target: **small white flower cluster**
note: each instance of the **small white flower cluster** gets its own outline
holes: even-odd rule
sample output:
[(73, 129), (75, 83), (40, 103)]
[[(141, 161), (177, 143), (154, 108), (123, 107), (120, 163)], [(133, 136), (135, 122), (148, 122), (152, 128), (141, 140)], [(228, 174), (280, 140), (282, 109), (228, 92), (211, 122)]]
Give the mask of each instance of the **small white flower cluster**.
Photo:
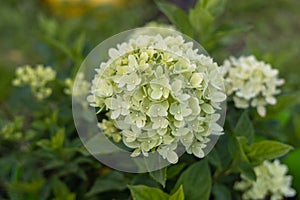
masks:
[(47, 83), (54, 80), (56, 76), (56, 72), (50, 67), (45, 67), (42, 65), (37, 65), (36, 69), (28, 65), (26, 65), (26, 66), (18, 68), (16, 71), (16, 77), (13, 81), (13, 85), (15, 86), (19, 86), (28, 85), (30, 86), (32, 92), (37, 99), (40, 100), (44, 99), (50, 96), (52, 92), (52, 89), (46, 86)]
[(280, 93), (277, 87), (283, 85), (284, 81), (283, 79), (278, 79), (278, 69), (273, 69), (270, 65), (258, 60), (253, 56), (243, 57), (237, 58), (232, 57), (228, 60), (225, 60), (221, 69), (225, 79), (225, 86), (227, 95), (232, 97), (236, 107), (244, 109), (248, 108), (249, 106), (256, 107), (257, 111), (260, 116), (266, 116), (266, 110), (265, 106), (269, 104), (272, 105), (276, 104), (276, 99), (274, 96)]
[(66, 87), (64, 90), (64, 93), (67, 95), (72, 95), (73, 86), (74, 82), (75, 81), (70, 78), (66, 78), (68, 79), (65, 79), (64, 83)]
[(273, 163), (266, 161), (262, 164), (254, 168), (255, 173), (257, 178), (256, 181), (249, 180), (247, 177), (242, 174), (241, 176), (242, 180), (240, 182), (236, 182), (234, 186), (235, 189), (244, 192), (242, 196), (243, 200), (257, 200), (264, 199), (269, 196), (271, 200), (280, 200), (285, 199), (282, 197), (293, 197), (296, 193), (294, 189), (290, 187), (291, 185), (292, 177), (287, 175), (286, 174), (288, 170), (287, 166), (283, 165), (277, 159)]
[(197, 54), (198, 50), (193, 50), (193, 42), (187, 42), (180, 36), (169, 36), (164, 38), (159, 34), (155, 36), (142, 35), (135, 39), (130, 39), (129, 42), (120, 44), (109, 50), (110, 59), (106, 63), (102, 63), (92, 82), (91, 95), (87, 98), (91, 106), (108, 109), (108, 115), (120, 132), (124, 144), (134, 150), (131, 156), (137, 156), (141, 154), (147, 156), (149, 152), (157, 151), (162, 157), (171, 163), (175, 163), (179, 160), (176, 151), (179, 142), (184, 146), (187, 152), (200, 158), (204, 157), (203, 149), (210, 140), (209, 135), (219, 135), (223, 133), (223, 128), (217, 123), (221, 116), (216, 112), (221, 109), (221, 102), (225, 101), (226, 96), (223, 90), (223, 78), (219, 74), (217, 64), (213, 62), (211, 58), (201, 54)]
[(22, 131), (24, 120), (24, 118), (19, 116), (15, 118), (14, 121), (11, 122), (3, 126), (0, 132), (0, 134), (4, 139), (14, 141), (19, 141), (21, 140), (23, 136)]
[(83, 73), (82, 72), (78, 72), (76, 77), (77, 81), (77, 84), (75, 89), (73, 89), (74, 85), (74, 80), (70, 79), (72, 78), (68, 78), (64, 81), (66, 88), (64, 89), (64, 93), (68, 95), (72, 95), (76, 97), (79, 97), (85, 95), (85, 91), (89, 91), (91, 85), (87, 80), (86, 82), (85, 77)]
[(111, 120), (109, 120), (103, 119), (101, 123), (98, 123), (99, 129), (100, 127), (102, 131), (103, 129), (104, 134), (109, 137), (113, 139), (114, 142), (120, 142), (122, 139), (121, 135), (118, 129), (114, 126), (114, 122)]

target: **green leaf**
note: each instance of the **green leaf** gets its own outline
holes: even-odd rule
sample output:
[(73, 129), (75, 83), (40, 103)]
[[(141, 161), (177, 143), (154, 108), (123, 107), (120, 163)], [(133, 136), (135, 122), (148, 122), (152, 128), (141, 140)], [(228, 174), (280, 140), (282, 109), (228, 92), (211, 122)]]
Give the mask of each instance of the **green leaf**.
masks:
[(253, 142), (254, 134), (254, 128), (246, 110), (241, 116), (237, 123), (236, 127), (235, 127), (234, 131), (237, 136), (245, 136), (251, 144), (252, 140)]
[[(99, 154), (99, 153), (103, 154), (107, 154), (115, 152), (116, 150), (115, 146), (111, 144), (111, 142), (107, 140), (107, 139), (104, 135), (100, 134), (96, 134), (96, 135), (92, 137), (87, 140), (85, 145), (88, 150), (89, 148), (89, 152), (90, 152), (93, 154)], [(99, 144), (102, 144), (100, 147)]]
[(63, 53), (67, 56), (74, 60), (76, 60), (76, 58), (74, 58), (72, 53), (70, 49), (65, 45), (61, 42), (54, 39), (48, 36), (44, 36), (42, 37), (44, 41), (55, 48)]
[(298, 191), (299, 194), (300, 190), (300, 164), (299, 160), (300, 156), (300, 148), (296, 149), (290, 153), (289, 152), (288, 156), (283, 159), (282, 162), (283, 163), (287, 165), (289, 169), (289, 174), (292, 175), (293, 179), (293, 188), (299, 188)]
[(77, 39), (75, 40), (73, 48), (74, 54), (77, 56), (81, 56), (81, 54), (83, 50), (85, 44), (86, 38), (84, 33), (81, 33)]
[(121, 191), (127, 188), (127, 184), (125, 180), (124, 176), (122, 173), (113, 171), (113, 172), (110, 173), (98, 178), (90, 190), (90, 191), (85, 195), (90, 196), (100, 193), (114, 190)]
[(159, 183), (160, 183), (164, 188), (166, 183), (167, 177), (167, 168), (162, 168), (162, 169), (150, 172), (149, 173), (152, 178)]
[(53, 181), (53, 186), (54, 194), (55, 198), (53, 199), (58, 200), (64, 199), (67, 200), (75, 200), (76, 198), (76, 194), (71, 192), (70, 191), (66, 184), (61, 181), (57, 178), (56, 177)]
[(215, 200), (230, 200), (232, 199), (230, 190), (224, 185), (222, 184), (217, 183), (213, 185), (212, 192)]
[(173, 188), (171, 193), (173, 193), (178, 190), (178, 189), (182, 184), (184, 190), (185, 198), (189, 200), (208, 200), (210, 196), (211, 188), (211, 176), (209, 167), (207, 162), (204, 158), (204, 160), (199, 161), (190, 166), (188, 169), (183, 172), (176, 183), (175, 187)]
[(209, 11), (212, 15), (216, 17), (217, 16), (221, 15), (225, 9), (226, 1), (227, 0), (199, 0), (200, 3), (201, 1), (202, 7), (203, 7)]
[(133, 200), (157, 200), (155, 199), (163, 200), (167, 200), (169, 199), (169, 195), (165, 193), (161, 190), (157, 188), (150, 187), (142, 185), (131, 185), (127, 186), (129, 187)]
[(74, 45), (72, 50), (73, 57), (77, 60), (73, 60), (75, 61), (75, 66), (73, 70), (72, 71), (72, 78), (76, 78), (75, 77), (83, 60), (83, 51), (86, 40), (85, 34), (83, 33), (81, 33), (77, 39), (76, 41), (75, 39)]
[(48, 18), (47, 17), (43, 15), (39, 15), (38, 18), (39, 25), (41, 30), (42, 30), (44, 34), (50, 37), (54, 37), (55, 35), (58, 31), (58, 25), (56, 21), (54, 19)]
[(256, 179), (256, 175), (254, 171), (254, 166), (251, 165), (247, 163), (240, 163), (238, 167), (238, 168), (240, 172), (240, 173), (244, 174), (247, 178), (253, 181), (257, 180)]
[(172, 195), (170, 196), (169, 200), (184, 200), (185, 198), (184, 197), (184, 193), (182, 185), (181, 185), (177, 191)]
[(149, 178), (149, 175), (145, 173), (140, 173), (136, 175), (132, 178), (132, 179), (129, 184), (132, 185), (145, 185), (150, 187), (159, 188), (160, 188), (159, 182), (158, 184), (155, 180), (154, 180), (151, 178)]
[(207, 156), (208, 162), (214, 166), (217, 167), (222, 167), (221, 160), (219, 156), (218, 151), (215, 147)]
[(178, 163), (175, 165), (171, 165), (173, 166), (168, 167), (167, 172), (167, 179), (171, 179), (175, 177), (177, 175), (185, 168), (186, 164), (187, 163)]
[(225, 169), (229, 167), (232, 162), (232, 158), (230, 150), (230, 146), (231, 138), (232, 136), (229, 134), (227, 133), (220, 137), (218, 142), (214, 148), (217, 152), (218, 157), (220, 158), (222, 169)]
[(281, 143), (277, 141), (270, 141), (267, 140), (255, 143), (254, 143), (247, 148), (246, 150), (245, 148), (246, 154), (251, 163), (256, 164), (263, 162), (265, 160), (269, 160), (277, 158), (282, 156), (288, 153), (293, 147), (289, 145)]
[(189, 18), (189, 21), (195, 30), (199, 33), (200, 33), (200, 37), (205, 38), (207, 37), (211, 30), (213, 21), (214, 21), (214, 17), (212, 16), (210, 12), (201, 6), (196, 6), (195, 8), (190, 10), (188, 18)]
[(51, 138), (51, 148), (54, 150), (61, 149), (63, 146), (65, 133), (65, 129), (63, 127), (62, 129), (58, 129), (60, 130)]
[(294, 113), (292, 116), (292, 121), (294, 128), (294, 135), (298, 138), (296, 139), (300, 140), (300, 117), (299, 113)]
[(17, 193), (21, 193), (38, 194), (41, 190), (45, 183), (45, 179), (41, 178), (39, 179), (33, 180), (29, 182), (13, 182), (8, 184), (9, 190), (11, 190)]
[(47, 150), (51, 150), (50, 143), (50, 141), (46, 139), (43, 139), (38, 141), (37, 140), (36, 145), (42, 148), (43, 149)]
[(14, 69), (5, 65), (1, 64), (0, 69), (1, 76), (0, 89), (1, 93), (0, 94), (0, 100), (3, 100), (9, 92), (9, 91), (13, 89), (11, 86), (11, 82), (14, 76)]
[(156, 3), (158, 7), (168, 18), (180, 31), (190, 36), (193, 36), (193, 32), (191, 24), (190, 25), (189, 21), (188, 17), (184, 11), (179, 8), (175, 6), (170, 3), (163, 2), (159, 1), (156, 1)]
[(227, 24), (222, 24), (214, 31), (212, 36), (210, 38), (210, 42), (212, 42), (219, 39), (224, 37), (233, 35), (239, 33), (248, 31), (253, 27), (249, 26), (244, 26), (233, 24), (235, 25)]
[(233, 135), (230, 135), (229, 147), (229, 151), (233, 159), (234, 159), (241, 162), (249, 162), (248, 158), (245, 152), (247, 140), (245, 137), (241, 136), (242, 137), (237, 137)]
[(43, 169), (45, 170), (50, 170), (60, 168), (64, 166), (65, 164), (66, 163), (62, 160), (52, 160), (48, 162), (47, 163), (44, 167), (43, 165)]
[[(10, 182), (11, 184), (16, 183), (20, 181), (23, 175), (23, 172), (24, 170), (22, 166), (18, 164), (16, 164), (12, 166), (11, 173)], [(13, 188), (8, 185), (8, 191), (7, 191), (10, 198), (10, 199), (14, 200), (15, 199), (20, 199), (21, 196), (20, 193), (16, 193), (16, 192)]]

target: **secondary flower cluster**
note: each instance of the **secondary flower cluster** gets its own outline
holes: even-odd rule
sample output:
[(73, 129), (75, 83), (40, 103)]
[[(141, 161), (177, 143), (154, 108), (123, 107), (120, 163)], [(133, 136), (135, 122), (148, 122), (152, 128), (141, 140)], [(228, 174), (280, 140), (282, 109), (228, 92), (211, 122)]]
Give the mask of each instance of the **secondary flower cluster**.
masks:
[(282, 79), (278, 79), (278, 69), (273, 69), (270, 65), (258, 60), (253, 56), (243, 57), (237, 58), (232, 57), (228, 60), (225, 60), (223, 64), (222, 73), (224, 74), (226, 91), (227, 95), (232, 97), (236, 107), (244, 109), (250, 107), (248, 106), (256, 107), (257, 111), (260, 116), (266, 116), (266, 110), (265, 106), (269, 104), (272, 105), (276, 104), (276, 99), (274, 96), (280, 93), (277, 87), (282, 85), (285, 81)]
[(3, 126), (0, 132), (0, 134), (4, 139), (14, 141), (18, 141), (22, 139), (23, 133), (22, 135), (23, 121), (24, 121), (23, 117), (19, 117), (19, 116), (15, 118), (14, 121), (11, 122)]
[(51, 95), (52, 91), (52, 89), (46, 86), (47, 83), (55, 79), (56, 73), (51, 67), (45, 67), (42, 65), (37, 65), (36, 69), (28, 65), (26, 65), (26, 66), (18, 68), (16, 71), (16, 77), (13, 81), (13, 85), (16, 86), (29, 85), (31, 89), (32, 92), (37, 99), (40, 100), (44, 99)]
[(187, 42), (180, 36), (175, 37), (169, 36), (164, 38), (159, 34), (155, 36), (143, 35), (126, 43), (119, 44), (116, 48), (110, 48), (109, 53), (110, 59), (105, 63), (101, 63), (100, 68), (96, 69), (97, 73), (92, 81), (91, 94), (87, 99), (92, 107), (107, 108), (109, 119), (114, 122), (114, 126), (118, 129), (124, 144), (133, 150), (132, 156), (137, 156), (141, 154), (147, 156), (149, 152), (157, 152), (165, 159), (172, 163), (176, 163), (178, 159), (176, 151), (179, 144), (184, 146), (187, 153), (193, 154), (199, 158), (204, 157), (203, 149), (210, 140), (209, 135), (221, 135), (224, 129), (217, 123), (221, 116), (216, 111), (221, 109), (221, 103), (227, 98), (222, 89), (223, 80), (218, 71), (218, 66), (208, 57), (202, 54), (197, 54), (198, 50), (193, 50), (193, 43)]
[(244, 192), (242, 198), (246, 200), (255, 200), (264, 199), (269, 196), (271, 200), (281, 200), (285, 197), (292, 197), (296, 194), (295, 190), (290, 187), (292, 178), (291, 176), (286, 175), (288, 168), (277, 160), (276, 159), (273, 163), (266, 161), (262, 164), (254, 168), (255, 173), (257, 177), (256, 181), (249, 180), (245, 175), (241, 174), (242, 181), (236, 183), (233, 188)]
[(75, 81), (70, 78), (67, 78), (64, 83), (65, 83), (66, 87), (64, 90), (64, 93), (68, 95), (72, 95), (76, 97), (77, 97), (85, 95), (85, 91), (89, 91), (89, 89), (91, 86), (91, 84), (87, 81), (86, 81), (83, 73), (82, 72), (78, 72), (76, 77), (77, 81), (75, 82), (77, 83), (75, 88), (74, 90), (74, 85)]
[(111, 120), (109, 120), (103, 119), (101, 123), (98, 123), (99, 129), (100, 127), (102, 131), (103, 129), (103, 132), (107, 137), (112, 138), (114, 142), (120, 142), (122, 139), (121, 135), (119, 131), (115, 126), (113, 121)]

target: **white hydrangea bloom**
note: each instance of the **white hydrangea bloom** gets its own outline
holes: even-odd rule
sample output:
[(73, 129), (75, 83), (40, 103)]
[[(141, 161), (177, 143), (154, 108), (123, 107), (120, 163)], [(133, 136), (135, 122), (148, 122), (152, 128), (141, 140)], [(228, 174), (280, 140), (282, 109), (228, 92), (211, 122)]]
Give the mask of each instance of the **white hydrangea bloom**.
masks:
[(38, 64), (36, 68), (34, 68), (28, 65), (27, 65), (23, 67), (19, 67), (16, 71), (16, 77), (13, 81), (13, 85), (15, 86), (19, 86), (28, 85), (30, 86), (32, 92), (37, 99), (40, 100), (44, 99), (50, 96), (52, 92), (52, 89), (46, 86), (47, 83), (54, 80), (56, 76), (56, 72), (50, 67), (44, 67), (43, 65), (39, 65)]
[(254, 168), (255, 173), (257, 177), (256, 181), (249, 180), (247, 177), (242, 174), (241, 176), (242, 180), (240, 182), (236, 182), (234, 186), (235, 190), (243, 191), (242, 199), (247, 200), (259, 200), (264, 199), (269, 196), (271, 200), (281, 200), (285, 197), (291, 197), (295, 196), (296, 192), (293, 188), (291, 188), (292, 177), (286, 174), (288, 170), (287, 166), (283, 165), (277, 159), (273, 163), (268, 161), (263, 162), (262, 164)]
[(117, 48), (112, 48), (108, 51), (110, 58), (106, 63), (101, 63), (100, 68), (96, 69), (96, 74), (92, 82), (91, 95), (87, 97), (91, 106), (107, 109), (109, 118), (114, 122), (115, 127), (119, 129), (124, 144), (133, 150), (132, 156), (137, 156), (141, 154), (147, 156), (149, 152), (157, 151), (162, 157), (175, 164), (178, 160), (176, 150), (179, 144), (183, 145), (187, 152), (200, 158), (204, 157), (203, 149), (209, 141), (209, 135), (219, 135), (223, 133), (223, 128), (216, 123), (221, 116), (216, 112), (221, 109), (221, 102), (225, 101), (226, 96), (223, 90), (223, 78), (219, 74), (217, 64), (209, 57), (202, 54), (197, 54), (198, 50), (193, 50), (193, 43), (187, 42), (180, 36), (176, 37), (170, 36), (164, 38), (159, 34), (155, 36), (143, 35), (118, 45)]
[(223, 75), (225, 79), (225, 86), (227, 95), (232, 97), (236, 107), (244, 109), (248, 108), (249, 106), (256, 107), (257, 111), (260, 116), (266, 116), (266, 110), (265, 106), (270, 105), (276, 104), (276, 99), (274, 96), (280, 93), (280, 91), (277, 87), (283, 85), (284, 81), (283, 79), (278, 79), (278, 69), (272, 69), (271, 65), (268, 64), (262, 61), (258, 61), (254, 56), (250, 56), (246, 57), (243, 56), (239, 58), (230, 57), (230, 59), (224, 61), (223, 66), (220, 71)]

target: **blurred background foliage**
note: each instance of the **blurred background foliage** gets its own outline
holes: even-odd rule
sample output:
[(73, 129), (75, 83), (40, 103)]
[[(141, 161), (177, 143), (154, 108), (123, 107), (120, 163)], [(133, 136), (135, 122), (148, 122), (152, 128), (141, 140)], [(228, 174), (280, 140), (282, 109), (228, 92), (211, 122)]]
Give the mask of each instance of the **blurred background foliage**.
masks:
[[(154, 1), (146, 0), (92, 0), (84, 2), (78, 0), (74, 1), (50, 0), (9, 0), (1, 2), (0, 11), (0, 123), (1, 129), (11, 121), (15, 121), (5, 131), (9, 133), (19, 133), (13, 136), (14, 141), (4, 140), (0, 141), (0, 198), (25, 199), (53, 198), (58, 199), (96, 199), (100, 197), (107, 199), (117, 198), (114, 193), (108, 193), (111, 189), (124, 192), (118, 193), (118, 199), (126, 199), (130, 192), (125, 189), (127, 184), (142, 184), (150, 186), (157, 186), (156, 182), (142, 174), (138, 175), (125, 174), (109, 170), (89, 156), (82, 146), (75, 133), (71, 115), (71, 102), (69, 98), (62, 98), (63, 84), (60, 80), (74, 76), (84, 57), (98, 44), (105, 39), (119, 32), (144, 25), (152, 21), (167, 23), (172, 22), (158, 8)], [(270, 1), (253, 0), (249, 1), (227, 0), (225, 11), (218, 17), (214, 23), (218, 28), (217, 43), (208, 39), (201, 41), (206, 34), (192, 36), (200, 40), (211, 56), (220, 64), (231, 55), (254, 54), (260, 59), (267, 61), (280, 70), (280, 76), (286, 79), (286, 84), (276, 106), (268, 108), (269, 116), (263, 119), (253, 115), (256, 132), (261, 137), (278, 140), (292, 145), (296, 148), (282, 160), (289, 166), (290, 174), (294, 175), (293, 186), (300, 193), (300, 173), (299, 169), (300, 147), (300, 64), (298, 56), (300, 52), (300, 0), (276, 0)], [(14, 89), (11, 84), (16, 67), (27, 64), (35, 65), (40, 63), (52, 66), (58, 72), (52, 101), (35, 102), (28, 93), (28, 88), (22, 89)], [(171, 2), (185, 10), (192, 8), (196, 2), (195, 0), (174, 0), (166, 2)], [(171, 180), (187, 166), (184, 162), (169, 170), (167, 175)], [(90, 179), (90, 182), (77, 187), (76, 181), (83, 182)], [(237, 34), (227, 37), (222, 37), (230, 31)], [(100, 193), (105, 196), (94, 196)], [(39, 196), (42, 189), (43, 197)]]
[[(97, 44), (106, 38), (112, 35), (131, 28), (142, 26), (146, 23), (155, 20), (162, 22), (167, 22), (157, 8), (154, 2), (148, 0), (144, 1), (108, 0), (93, 0), (85, 1), (75, 0), (71, 1), (55, 0), (32, 0), (26, 1), (10, 0), (2, 3), (0, 10), (1, 46), (1, 71), (11, 71), (13, 67), (27, 63), (29, 64), (45, 62), (45, 58), (49, 64), (50, 54), (43, 42), (45, 34), (56, 34), (57, 41), (69, 44), (80, 34), (84, 33), (86, 40), (86, 49), (85, 54)], [(256, 0), (252, 1), (247, 1), (228, 0), (226, 6), (226, 11), (222, 16), (218, 18), (218, 23), (233, 24), (236, 26), (241, 25), (247, 25), (250, 30), (226, 39), (222, 41), (227, 47), (221, 51), (217, 51), (217, 59), (219, 62), (231, 55), (246, 53), (253, 53), (267, 61), (273, 63), (277, 63), (275, 67), (280, 68), (281, 72), (284, 76), (289, 78), (289, 84), (298, 89), (298, 63), (296, 57), (299, 53), (299, 46), (300, 40), (297, 34), (300, 28), (299, 15), (300, 2), (293, 0), (284, 1), (278, 0), (272, 1), (272, 4)], [(186, 10), (194, 5), (195, 0), (181, 1), (173, 0), (173, 2)], [(56, 21), (46, 27), (41, 27), (41, 18), (49, 18)], [(7, 81), (3, 80), (0, 87), (8, 86)], [(6, 89), (1, 92), (5, 94)]]

